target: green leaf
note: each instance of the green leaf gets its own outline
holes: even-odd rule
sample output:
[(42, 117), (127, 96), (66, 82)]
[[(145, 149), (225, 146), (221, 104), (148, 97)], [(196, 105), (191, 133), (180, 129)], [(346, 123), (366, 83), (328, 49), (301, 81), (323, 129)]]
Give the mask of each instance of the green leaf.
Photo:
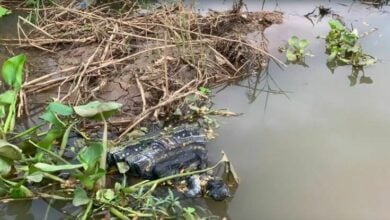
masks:
[(0, 104), (5, 104), (9, 105), (13, 103), (15, 101), (16, 97), (16, 92), (12, 90), (9, 90), (1, 94), (0, 95)]
[(20, 198), (33, 197), (33, 193), (26, 187), (20, 183), (19, 183), (12, 186), (10, 192), (12, 198)]
[(94, 185), (98, 179), (99, 179), (105, 175), (105, 170), (101, 169), (96, 166), (95, 170), (90, 170), (87, 172), (82, 173), (84, 174), (75, 174), (76, 178), (78, 178), (85, 188), (89, 189), (93, 189)]
[(301, 40), (299, 42), (299, 47), (300, 49), (304, 49), (304, 48), (308, 47), (309, 43), (309, 41), (305, 39)]
[(50, 111), (47, 111), (41, 115), (40, 118), (58, 127), (63, 127), (64, 125), (62, 121), (56, 116), (54, 112)]
[(64, 134), (65, 130), (64, 128), (59, 128), (53, 127), (55, 128), (50, 129), (44, 138), (37, 143), (40, 147), (47, 149), (51, 149), (51, 148), (55, 141), (59, 138)]
[(2, 69), (2, 75), (3, 79), (8, 85), (12, 86), (17, 89), (20, 89), (22, 85), (23, 75), (23, 70), (26, 57), (24, 54), (20, 54), (20, 55), (10, 58), (4, 62)]
[(292, 47), (297, 48), (299, 45), (299, 40), (297, 36), (293, 36), (288, 39), (288, 44)]
[(72, 115), (74, 111), (73, 111), (72, 107), (63, 104), (58, 102), (52, 102), (47, 106), (47, 110), (63, 116), (68, 116)]
[(340, 30), (344, 30), (345, 28), (343, 24), (337, 20), (331, 20), (330, 19), (329, 24), (332, 29)]
[(38, 183), (42, 181), (43, 179), (43, 173), (39, 171), (32, 173), (27, 176), (26, 177), (26, 178), (28, 181)]
[(100, 143), (94, 143), (89, 146), (90, 147), (85, 148), (78, 154), (78, 158), (81, 163), (82, 163), (85, 170), (94, 167), (99, 160), (103, 150), (102, 144)]
[(1, 6), (0, 7), (0, 18), (6, 15), (8, 15), (12, 13), (11, 10), (9, 10)]
[(89, 203), (90, 199), (87, 194), (87, 193), (84, 189), (77, 187), (74, 191), (74, 195), (73, 199), (72, 204), (77, 207), (78, 206), (84, 205), (88, 203)]
[(111, 202), (116, 197), (115, 195), (115, 191), (111, 189), (102, 189), (98, 190), (96, 194), (96, 198), (97, 200), (102, 202), (107, 203)]
[(122, 107), (122, 103), (110, 102), (105, 102), (103, 103), (98, 101), (94, 101), (84, 105), (82, 105), (74, 107), (74, 111), (80, 116), (83, 117), (89, 117), (100, 116), (101, 113), (110, 113), (114, 111), (116, 111)]
[(55, 165), (44, 163), (37, 163), (33, 166), (45, 172), (55, 172), (65, 170), (70, 170), (77, 169), (83, 167), (83, 165), (81, 164), (69, 164), (59, 165)]
[(13, 160), (20, 160), (22, 157), (22, 150), (18, 147), (12, 144), (11, 144), (4, 140), (0, 139), (0, 156), (6, 158)]
[(9, 159), (4, 158), (0, 157), (0, 176), (4, 176), (8, 175), (11, 170), (12, 164)]
[(297, 58), (296, 54), (295, 54), (289, 49), (287, 49), (286, 53), (286, 57), (288, 61), (293, 62), (297, 60)]

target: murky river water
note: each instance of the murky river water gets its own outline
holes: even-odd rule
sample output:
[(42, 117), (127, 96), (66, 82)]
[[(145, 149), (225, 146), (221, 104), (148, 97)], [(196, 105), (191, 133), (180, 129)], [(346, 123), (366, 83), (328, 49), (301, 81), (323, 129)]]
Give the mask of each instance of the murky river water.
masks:
[[(241, 178), (242, 182), (232, 200), (228, 205), (228, 215), (233, 219), (296, 220), (328, 219), (347, 220), (390, 219), (390, 107), (389, 103), (390, 61), (390, 29), (388, 24), (390, 20), (389, 7), (385, 7), (380, 10), (357, 3), (351, 4), (346, 1), (294, 1), (279, 1), (276, 9), (285, 12), (284, 24), (271, 26), (265, 33), (270, 42), (270, 52), (284, 61), (284, 56), (278, 53), (277, 48), (293, 35), (311, 40), (310, 48), (315, 57), (306, 59), (307, 67), (290, 65), (282, 71), (274, 62), (270, 65), (268, 78), (261, 82), (258, 88), (267, 87), (278, 90), (277, 84), (289, 96), (261, 93), (253, 103), (249, 104), (248, 93), (254, 92), (240, 86), (232, 86), (217, 94), (214, 100), (218, 107), (227, 107), (232, 111), (244, 113), (243, 116), (231, 119), (221, 119), (220, 137), (210, 147), (217, 152), (222, 149), (228, 154)], [(382, 61), (365, 69), (365, 75), (371, 77), (373, 84), (359, 84), (359, 78), (356, 86), (351, 86), (348, 77), (351, 73), (351, 67), (337, 68), (334, 74), (327, 70), (324, 40), (316, 39), (317, 36), (326, 36), (328, 31), (327, 18), (313, 26), (303, 15), (307, 13), (320, 4), (331, 7), (334, 12), (343, 16), (346, 23), (364, 32), (376, 27), (377, 31), (362, 39), (362, 45), (366, 52), (377, 57)], [(261, 8), (261, 2), (248, 2), (249, 10)], [(272, 2), (265, 4), (265, 9), (275, 9), (276, 3)], [(249, 84), (245, 81), (240, 84), (246, 86)], [(214, 7), (221, 7), (214, 2)]]
[[(285, 61), (284, 55), (278, 52), (278, 47), (285, 44), (288, 37), (294, 35), (311, 40), (310, 49), (315, 56), (306, 60), (308, 67), (291, 65), (281, 70), (273, 61), (269, 67), (269, 76), (262, 79), (257, 88), (261, 89), (284, 90), (286, 95), (252, 91), (247, 86), (253, 87), (254, 78), (249, 84), (246, 80), (236, 86), (231, 86), (216, 94), (215, 101), (216, 107), (226, 108), (244, 114), (238, 118), (220, 118), (219, 138), (210, 144), (210, 150), (216, 159), (222, 149), (227, 153), (241, 179), (241, 184), (230, 202), (213, 204), (216, 214), (225, 215), (232, 219), (297, 220), (327, 219), (342, 220), (377, 220), (390, 219), (390, 128), (390, 73), (390, 28), (386, 25), (390, 21), (389, 6), (379, 9), (360, 4), (346, 1), (276, 1), (247, 1), (247, 7), (251, 10), (263, 9), (285, 11), (284, 24), (271, 26), (265, 33), (269, 41), (270, 53)], [(343, 16), (346, 23), (364, 32), (374, 28), (379, 29), (361, 40), (366, 52), (380, 59), (379, 63), (365, 69), (365, 76), (369, 76), (373, 80), (373, 84), (360, 84), (358, 77), (356, 85), (352, 86), (348, 77), (351, 73), (351, 67), (338, 67), (333, 75), (327, 68), (324, 42), (316, 36), (326, 36), (328, 30), (327, 17), (317, 24), (314, 18), (314, 25), (303, 16), (321, 4), (332, 8), (333, 12)], [(22, 203), (0, 207), (0, 219), (43, 219), (47, 203), (40, 201), (31, 203)], [(224, 1), (198, 1), (201, 11), (210, 8), (221, 10), (231, 8), (231, 3)], [(48, 219), (57, 219), (61, 216), (58, 211), (51, 209)]]

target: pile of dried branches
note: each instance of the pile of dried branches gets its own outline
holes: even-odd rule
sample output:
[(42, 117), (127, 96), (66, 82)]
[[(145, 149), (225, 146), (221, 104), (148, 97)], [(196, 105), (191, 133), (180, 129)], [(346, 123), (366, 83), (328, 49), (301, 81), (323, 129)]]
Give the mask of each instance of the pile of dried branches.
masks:
[(207, 15), (203, 16), (180, 4), (159, 7), (152, 10), (143, 10), (138, 8), (135, 2), (127, 0), (120, 0), (110, 4), (103, 4), (87, 10), (80, 10), (71, 3), (58, 5), (54, 3), (38, 10), (36, 16), (40, 18), (36, 24), (20, 16), (19, 39), (2, 39), (6, 44), (37, 48), (45, 52), (40, 59), (53, 58), (57, 61), (56, 69), (43, 75), (38, 72), (31, 72), (23, 88), (27, 96), (53, 89), (57, 90), (57, 99), (74, 105), (84, 103), (92, 99), (114, 100), (124, 104), (122, 119), (111, 122), (123, 126), (121, 132), (124, 134), (152, 115), (156, 118), (169, 116), (186, 96), (197, 93), (199, 86), (213, 87), (246, 77), (250, 70), (262, 70), (270, 56), (266, 51), (266, 44), (260, 39), (259, 45), (254, 45), (245, 38), (247, 33), (257, 31), (261, 33), (267, 26), (281, 21), (281, 14), (270, 12), (242, 12), (241, 5), (237, 5), (229, 12), (211, 12)]

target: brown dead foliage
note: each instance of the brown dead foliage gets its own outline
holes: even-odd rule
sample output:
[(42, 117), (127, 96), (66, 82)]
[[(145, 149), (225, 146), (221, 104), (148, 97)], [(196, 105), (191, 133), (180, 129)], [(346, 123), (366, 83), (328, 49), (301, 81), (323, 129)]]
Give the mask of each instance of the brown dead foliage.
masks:
[(153, 116), (158, 119), (168, 116), (172, 113), (185, 97), (191, 94), (197, 94), (200, 86), (212, 87), (228, 83), (246, 77), (250, 70), (262, 70), (270, 56), (267, 52), (265, 43), (261, 38), (258, 45), (252, 44), (246, 37), (249, 32), (261, 32), (272, 23), (281, 23), (282, 15), (276, 12), (243, 12), (239, 6), (228, 12), (211, 12), (204, 16), (197, 13), (181, 4), (162, 6), (150, 11), (138, 9), (136, 3), (124, 0), (120, 1), (122, 8), (113, 9), (108, 3), (84, 11), (76, 9), (73, 4), (54, 5), (42, 8), (39, 13), (40, 19), (37, 24), (33, 24), (22, 18), (20, 22), (25, 24), (19, 28), (19, 39), (1, 39), (8, 44), (14, 44), (24, 47), (34, 47), (46, 53), (40, 59), (54, 58), (57, 63), (55, 70), (46, 73), (32, 72), (23, 87), (26, 97), (55, 88), (58, 92), (57, 99), (75, 105), (87, 102), (94, 99), (117, 101), (125, 104), (120, 118), (112, 119), (111, 123), (122, 125), (121, 130), (123, 135), (142, 121)]

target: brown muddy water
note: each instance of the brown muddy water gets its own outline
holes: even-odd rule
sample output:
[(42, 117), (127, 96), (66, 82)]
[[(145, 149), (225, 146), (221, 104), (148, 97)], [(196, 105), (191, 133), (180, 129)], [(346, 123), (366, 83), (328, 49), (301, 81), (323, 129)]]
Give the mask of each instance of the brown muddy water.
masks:
[[(386, 6), (379, 9), (355, 2), (345, 1), (286, 1), (247, 1), (247, 9), (252, 10), (279, 10), (285, 13), (283, 25), (273, 25), (265, 31), (265, 35), (268, 39), (270, 53), (285, 61), (284, 55), (278, 52), (278, 47), (284, 45), (289, 37), (293, 35), (310, 40), (310, 50), (315, 56), (306, 58), (307, 67), (292, 65), (282, 69), (272, 61), (266, 76), (260, 79), (256, 87), (258, 91), (252, 91), (256, 81), (255, 77), (216, 93), (214, 100), (216, 108), (226, 108), (244, 115), (234, 118), (220, 118), (219, 137), (208, 146), (215, 161), (223, 149), (228, 155), (241, 179), (241, 183), (232, 199), (228, 201), (208, 204), (215, 214), (234, 219), (295, 220), (361, 220), (377, 220), (390, 219), (390, 112), (390, 28), (387, 24), (390, 20), (390, 7)], [(303, 16), (319, 5), (331, 7), (334, 13), (341, 15), (348, 26), (352, 25), (362, 33), (373, 28), (379, 29), (361, 40), (364, 51), (380, 59), (378, 63), (365, 69), (365, 76), (371, 77), (373, 83), (369, 84), (359, 83), (359, 77), (355, 86), (350, 86), (351, 67), (338, 67), (333, 75), (327, 68), (324, 41), (316, 36), (325, 36), (329, 30), (327, 23), (329, 17), (323, 18), (321, 22), (313, 24)], [(53, 208), (46, 212), (48, 201), (39, 200), (32, 202), (21, 202), (0, 206), (0, 219), (43, 219), (47, 212), (47, 219), (56, 219), (67, 218), (61, 212), (70, 208), (66, 204), (54, 203)], [(196, 1), (201, 12), (210, 8), (217, 10), (227, 9), (231, 7), (230, 1)], [(4, 29), (16, 23), (0, 20), (0, 35), (4, 35)], [(282, 89), (286, 94), (277, 94)], [(261, 90), (273, 90), (272, 93)]]

